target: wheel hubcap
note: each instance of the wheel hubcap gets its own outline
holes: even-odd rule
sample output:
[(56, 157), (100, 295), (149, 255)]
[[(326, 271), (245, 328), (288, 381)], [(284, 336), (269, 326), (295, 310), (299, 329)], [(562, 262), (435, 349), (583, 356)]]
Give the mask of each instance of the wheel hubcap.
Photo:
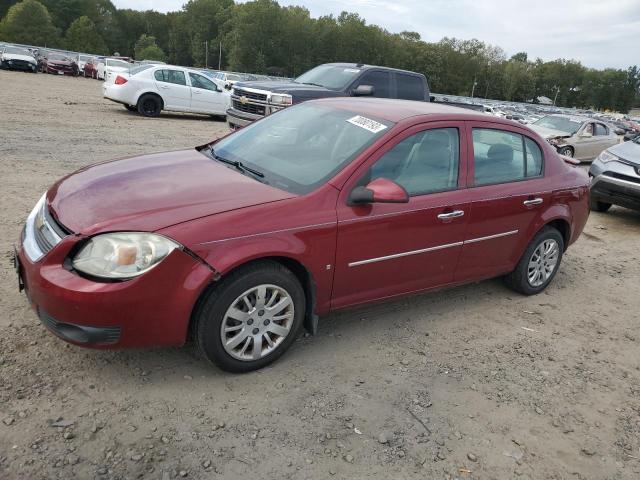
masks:
[(221, 327), (222, 344), (226, 352), (234, 358), (243, 361), (254, 361), (264, 357), (278, 348), (288, 335), (293, 324), (294, 314), (294, 305), (291, 295), (285, 290), (275, 285), (265, 284), (247, 290), (235, 299), (226, 312)]
[(529, 284), (533, 287), (538, 287), (544, 284), (551, 276), (555, 270), (558, 263), (559, 253), (559, 246), (556, 240), (552, 239), (547, 239), (538, 245), (531, 256), (528, 266), (527, 275)]

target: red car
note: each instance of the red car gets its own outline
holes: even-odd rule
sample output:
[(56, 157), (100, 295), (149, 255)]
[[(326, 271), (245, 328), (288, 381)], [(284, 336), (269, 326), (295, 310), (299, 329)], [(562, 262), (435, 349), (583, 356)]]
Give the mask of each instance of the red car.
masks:
[(98, 57), (94, 57), (87, 60), (84, 65), (83, 70), (83, 76), (91, 78), (97, 79), (97, 66), (100, 60)]
[(77, 63), (71, 58), (65, 54), (50, 52), (47, 56), (42, 59), (41, 68), (43, 73), (78, 76), (79, 72)]
[(579, 237), (589, 214), (587, 173), (564, 162), (547, 142), (529, 129), (517, 123), (451, 107), (401, 100), (338, 98), (307, 102), (278, 112), (224, 138), (198, 148), (118, 160), (84, 168), (57, 182), (39, 201), (27, 219), (16, 260), (20, 281), (42, 322), (56, 335), (74, 344), (98, 348), (167, 346), (182, 345), (192, 335), (208, 358), (227, 370), (239, 372), (259, 368), (275, 360), (290, 346), (303, 326), (315, 332), (318, 317), (331, 311), (393, 297), (502, 276), (513, 289), (527, 295), (539, 293), (552, 281), (567, 247)]

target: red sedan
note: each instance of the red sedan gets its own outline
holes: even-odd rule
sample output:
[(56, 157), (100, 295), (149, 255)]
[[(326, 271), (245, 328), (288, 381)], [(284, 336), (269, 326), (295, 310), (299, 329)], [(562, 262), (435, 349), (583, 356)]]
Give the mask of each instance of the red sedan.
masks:
[(578, 238), (589, 215), (587, 173), (564, 162), (547, 142), (521, 124), (440, 105), (396, 100), (339, 98), (307, 102), (278, 112), (222, 139), (194, 149), (118, 160), (85, 168), (57, 182), (39, 201), (27, 220), (16, 259), (20, 280), (41, 321), (60, 338), (78, 345), (100, 348), (182, 345), (192, 334), (207, 358), (229, 371), (248, 371), (271, 363), (291, 345), (303, 326), (314, 332), (318, 317), (334, 310), (413, 293), (503, 276), (511, 288), (525, 295), (540, 293), (554, 279), (566, 248)]

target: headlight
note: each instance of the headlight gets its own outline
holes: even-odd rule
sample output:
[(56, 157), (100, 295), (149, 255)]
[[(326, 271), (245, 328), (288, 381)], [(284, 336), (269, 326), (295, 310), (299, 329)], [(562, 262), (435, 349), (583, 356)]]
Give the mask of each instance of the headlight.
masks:
[(151, 269), (166, 257), (176, 248), (181, 246), (165, 237), (159, 235), (147, 233), (124, 232), (98, 235), (90, 239), (75, 256), (73, 260), (73, 267), (79, 271), (95, 277), (114, 279), (123, 279), (135, 277)]
[(603, 151), (602, 151), (598, 157), (598, 158), (601, 162), (605, 163), (613, 161), (618, 161), (619, 157), (605, 150)]
[(272, 104), (281, 105), (291, 105), (292, 103), (292, 97), (291, 95), (283, 94), (272, 94), (270, 100)]
[(553, 137), (551, 138), (547, 138), (547, 142), (554, 146), (558, 144), (559, 139), (557, 137)]

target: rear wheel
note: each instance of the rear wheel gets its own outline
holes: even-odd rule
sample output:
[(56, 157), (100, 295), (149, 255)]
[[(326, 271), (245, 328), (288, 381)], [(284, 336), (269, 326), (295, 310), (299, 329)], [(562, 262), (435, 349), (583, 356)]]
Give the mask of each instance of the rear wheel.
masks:
[(155, 117), (159, 116), (162, 109), (162, 102), (160, 98), (156, 95), (150, 94), (142, 95), (138, 101), (137, 108), (138, 112), (143, 115), (149, 117)]
[(266, 261), (239, 269), (231, 274), (208, 292), (203, 299), (195, 315), (197, 343), (206, 358), (223, 369), (232, 372), (246, 372), (262, 368), (280, 357), (290, 346), (297, 336), (303, 323), (306, 302), (303, 288), (293, 273), (276, 262)]
[(603, 202), (599, 201), (596, 199), (592, 197), (591, 199), (590, 197), (590, 209), (596, 211), (601, 212), (605, 212), (609, 210), (612, 205), (611, 203)]
[(533, 238), (515, 269), (504, 278), (510, 288), (525, 295), (533, 295), (541, 292), (550, 284), (559, 268), (564, 250), (564, 239), (560, 232), (552, 227), (545, 227)]

